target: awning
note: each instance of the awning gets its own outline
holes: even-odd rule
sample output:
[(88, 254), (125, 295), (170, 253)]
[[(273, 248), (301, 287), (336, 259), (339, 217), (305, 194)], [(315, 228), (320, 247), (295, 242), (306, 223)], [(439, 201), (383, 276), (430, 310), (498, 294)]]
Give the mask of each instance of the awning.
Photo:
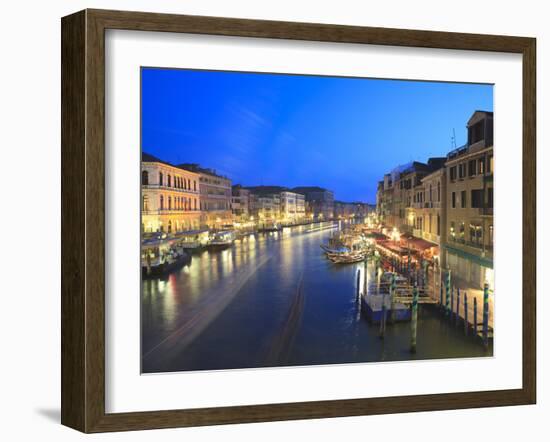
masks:
[(412, 237), (407, 237), (405, 238), (401, 238), (401, 242), (404, 243), (405, 247), (409, 247), (418, 251), (422, 251), (435, 247), (439, 247), (435, 244), (420, 238)]

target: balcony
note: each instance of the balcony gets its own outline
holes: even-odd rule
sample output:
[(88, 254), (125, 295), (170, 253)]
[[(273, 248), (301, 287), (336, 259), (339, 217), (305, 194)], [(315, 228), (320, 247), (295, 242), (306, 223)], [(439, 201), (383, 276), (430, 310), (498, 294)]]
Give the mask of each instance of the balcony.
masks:
[(199, 208), (195, 209), (168, 209), (164, 208), (166, 209), (148, 210), (142, 210), (141, 213), (143, 215), (163, 215), (180, 214), (199, 213), (200, 209)]
[(199, 190), (185, 189), (181, 188), (171, 187), (165, 185), (153, 184), (142, 184), (142, 188), (144, 189), (155, 190), (160, 190), (173, 191), (182, 193), (199, 194)]
[(488, 207), (484, 208), (477, 208), (477, 214), (481, 216), (493, 216), (493, 211), (494, 211), (493, 207)]

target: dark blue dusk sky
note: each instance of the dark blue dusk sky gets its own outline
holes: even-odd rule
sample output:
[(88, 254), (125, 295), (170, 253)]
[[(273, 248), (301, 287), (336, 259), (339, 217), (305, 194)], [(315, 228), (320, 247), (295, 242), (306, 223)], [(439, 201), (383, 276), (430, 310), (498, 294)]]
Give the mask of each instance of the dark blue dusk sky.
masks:
[(486, 85), (329, 77), (143, 68), (142, 73), (142, 150), (172, 163), (198, 163), (202, 166), (214, 169), (242, 185), (321, 186), (334, 191), (336, 200), (374, 202), (377, 182), (387, 172), (397, 166), (414, 160), (425, 161), (431, 156), (444, 156), (452, 148), (451, 139), (454, 127), (457, 147), (466, 142), (466, 122), (475, 110), (493, 110), (493, 87)]

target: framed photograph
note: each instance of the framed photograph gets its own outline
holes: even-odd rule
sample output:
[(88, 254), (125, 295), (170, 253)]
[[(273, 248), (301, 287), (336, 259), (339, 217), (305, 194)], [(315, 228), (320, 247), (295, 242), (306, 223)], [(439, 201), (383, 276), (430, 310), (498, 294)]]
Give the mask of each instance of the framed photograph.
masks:
[(530, 404), (536, 401), (535, 297), (536, 275), (535, 38), (98, 10), (87, 10), (62, 18), (62, 423), (84, 432), (97, 432)]

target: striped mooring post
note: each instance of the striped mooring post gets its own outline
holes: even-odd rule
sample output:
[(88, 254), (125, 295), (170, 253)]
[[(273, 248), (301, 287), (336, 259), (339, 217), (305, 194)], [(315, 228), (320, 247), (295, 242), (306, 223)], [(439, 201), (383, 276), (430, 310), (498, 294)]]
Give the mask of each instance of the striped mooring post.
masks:
[(444, 305), (443, 300), (443, 281), (440, 281), (440, 309), (443, 309)]
[(451, 271), (447, 269), (446, 278), (446, 282), (445, 286), (446, 292), (446, 300), (445, 311), (446, 315), (450, 315), (450, 311), (451, 281)]
[(483, 308), (483, 344), (486, 350), (488, 347), (488, 329), (489, 307), (489, 286), (486, 282), (484, 285)]
[(450, 320), (452, 320), (454, 315), (454, 294), (455, 290), (454, 287), (451, 287), (450, 292), (450, 307), (449, 316)]
[(428, 262), (425, 260), (423, 260), (423, 287), (426, 294), (428, 290)]
[(357, 279), (356, 290), (356, 297), (359, 298), (360, 296), (360, 290), (361, 286), (360, 282), (361, 274), (360, 269), (357, 269), (357, 276), (356, 281)]
[(380, 325), (379, 336), (382, 340), (383, 339), (385, 335), (386, 321), (386, 296), (385, 292), (383, 292), (381, 298), (381, 314)]
[(465, 291), (464, 296), (464, 330), (466, 337), (468, 334), (468, 301), (467, 294)]
[(392, 325), (395, 321), (395, 302), (394, 302), (396, 287), (396, 275), (392, 274), (390, 285), (390, 322)]
[(366, 296), (367, 294), (367, 280), (368, 262), (368, 258), (365, 258), (364, 265), (363, 269), (364, 269), (363, 273), (364, 277), (363, 286), (363, 295)]
[(474, 337), (477, 338), (478, 334), (478, 324), (477, 305), (477, 299), (478, 298), (474, 297), (474, 310), (473, 315), (474, 315), (473, 319), (473, 323)]
[(460, 291), (457, 287), (456, 305), (456, 312), (455, 319), (456, 325), (458, 325), (460, 317), (459, 315), (460, 303)]
[(418, 289), (416, 283), (413, 288), (413, 297), (411, 311), (411, 345), (410, 349), (411, 353), (416, 353), (417, 328), (418, 301)]

